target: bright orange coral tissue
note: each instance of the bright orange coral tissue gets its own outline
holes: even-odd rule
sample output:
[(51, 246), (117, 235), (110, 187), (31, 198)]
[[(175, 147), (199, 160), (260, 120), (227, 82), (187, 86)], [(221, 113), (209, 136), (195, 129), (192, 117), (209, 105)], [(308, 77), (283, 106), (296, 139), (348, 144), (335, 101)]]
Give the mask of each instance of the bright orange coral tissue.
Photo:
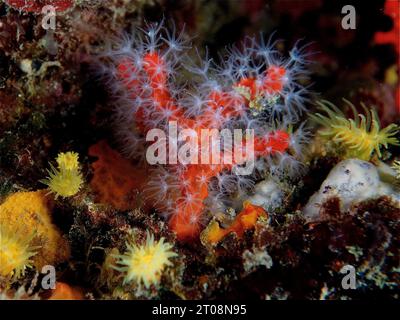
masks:
[(267, 218), (268, 216), (267, 212), (261, 207), (253, 205), (249, 202), (245, 202), (243, 210), (238, 214), (230, 226), (226, 228), (221, 228), (218, 222), (214, 220), (210, 223), (206, 229), (202, 232), (201, 237), (202, 242), (207, 245), (208, 244), (214, 245), (221, 241), (224, 237), (233, 232), (240, 238), (242, 237), (245, 231), (252, 229), (255, 225), (259, 217), (263, 217)]

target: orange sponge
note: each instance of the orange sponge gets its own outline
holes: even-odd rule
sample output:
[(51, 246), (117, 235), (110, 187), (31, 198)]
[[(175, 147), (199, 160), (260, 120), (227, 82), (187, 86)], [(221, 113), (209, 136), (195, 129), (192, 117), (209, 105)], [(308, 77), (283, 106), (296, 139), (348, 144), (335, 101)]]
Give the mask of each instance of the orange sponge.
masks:
[(96, 193), (98, 202), (111, 205), (118, 210), (127, 210), (137, 208), (137, 192), (141, 190), (147, 178), (147, 169), (134, 166), (126, 159), (121, 156), (118, 152), (114, 150), (104, 140), (92, 145), (89, 149), (89, 155), (99, 159), (92, 164), (94, 174), (90, 184), (92, 188)]
[(255, 225), (259, 217), (263, 217), (267, 218), (268, 216), (267, 212), (261, 207), (253, 205), (249, 202), (245, 202), (243, 210), (238, 214), (230, 226), (226, 228), (221, 228), (218, 222), (214, 220), (210, 223), (206, 229), (202, 232), (201, 237), (202, 243), (207, 245), (208, 244), (214, 245), (221, 241), (224, 237), (230, 233), (234, 232), (240, 238), (242, 237), (245, 231), (254, 228)]

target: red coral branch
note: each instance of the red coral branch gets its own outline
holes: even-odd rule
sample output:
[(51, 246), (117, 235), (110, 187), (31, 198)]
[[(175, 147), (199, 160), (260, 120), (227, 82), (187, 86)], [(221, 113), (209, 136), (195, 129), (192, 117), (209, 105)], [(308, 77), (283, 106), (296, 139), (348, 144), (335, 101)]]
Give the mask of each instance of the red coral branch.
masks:
[[(186, 116), (183, 110), (172, 97), (168, 88), (168, 76), (163, 59), (156, 52), (144, 54), (142, 63), (146, 78), (146, 83), (150, 87), (152, 102), (158, 111), (164, 111), (166, 121), (176, 121), (183, 128), (190, 128), (199, 133), (201, 129), (220, 128), (227, 121), (243, 113), (244, 97), (232, 93), (213, 90), (209, 95), (208, 107), (203, 114), (195, 119)], [(232, 168), (232, 164), (211, 165), (197, 164), (189, 164), (179, 173), (180, 193), (175, 197), (176, 207), (175, 212), (169, 222), (171, 228), (177, 235), (178, 239), (183, 240), (191, 239), (199, 234), (201, 225), (200, 220), (205, 207), (203, 202), (208, 196), (208, 185), (211, 179), (224, 170)], [(271, 66), (266, 71), (261, 82), (253, 78), (242, 79), (237, 85), (249, 88), (253, 100), (261, 91), (265, 94), (274, 94), (282, 91), (286, 70), (277, 66)], [(289, 147), (289, 134), (279, 129), (267, 135), (255, 138), (254, 152), (256, 157), (283, 152)], [(119, 77), (127, 89), (135, 95), (143, 91), (142, 84), (136, 77), (131, 77), (138, 74), (142, 75), (133, 62), (128, 59), (120, 60), (117, 70)], [(146, 112), (141, 106), (136, 112), (134, 119), (137, 127), (144, 135), (150, 128), (145, 125)], [(244, 152), (244, 161), (247, 158)]]

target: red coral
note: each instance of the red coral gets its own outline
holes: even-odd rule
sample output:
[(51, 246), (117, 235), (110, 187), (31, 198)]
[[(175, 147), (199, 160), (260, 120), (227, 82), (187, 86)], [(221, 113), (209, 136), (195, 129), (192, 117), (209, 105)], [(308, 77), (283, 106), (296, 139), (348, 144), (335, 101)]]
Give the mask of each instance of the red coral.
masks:
[[(393, 20), (393, 28), (388, 32), (377, 32), (375, 35), (375, 42), (379, 44), (393, 44), (397, 52), (398, 58), (397, 65), (398, 73), (400, 69), (400, 50), (399, 52), (400, 44), (400, 1), (386, 1), (384, 11), (386, 15), (390, 16)], [(395, 94), (396, 104), (398, 113), (400, 111), (400, 90), (398, 82), (397, 84)]]
[(400, 44), (400, 2), (398, 1), (386, 1), (384, 11), (386, 15), (390, 16), (393, 20), (393, 28), (388, 32), (377, 32), (375, 35), (375, 42), (383, 44), (386, 43), (392, 43), (398, 51)]
[[(208, 106), (203, 115), (194, 120), (185, 116), (183, 109), (173, 99), (168, 89), (167, 81), (168, 77), (163, 59), (155, 52), (144, 54), (143, 61), (143, 68), (147, 76), (154, 105), (161, 111), (168, 111), (165, 121), (177, 121), (182, 128), (189, 128), (198, 132), (204, 128), (220, 128), (224, 123), (242, 112), (244, 98), (231, 93), (213, 90), (209, 95)], [(200, 221), (204, 206), (203, 202), (208, 196), (208, 184), (210, 179), (225, 169), (230, 169), (233, 165), (190, 165), (186, 166), (179, 175), (180, 187), (180, 193), (175, 200), (176, 206), (175, 213), (170, 220), (170, 228), (176, 232), (178, 239), (182, 240), (191, 239), (200, 233)], [(271, 94), (277, 93), (282, 90), (286, 70), (277, 66), (270, 66), (265, 72), (262, 83), (252, 78), (244, 78), (236, 85), (246, 87), (250, 89), (252, 100), (260, 92)], [(255, 138), (255, 144), (254, 148), (255, 156), (261, 156), (285, 151), (289, 145), (289, 134), (283, 131), (278, 130), (268, 135)], [(117, 69), (120, 78), (129, 92), (140, 92), (140, 81), (131, 77), (131, 73), (138, 73), (135, 66), (130, 60), (126, 59), (119, 62)], [(141, 106), (136, 112), (134, 119), (137, 127), (144, 134), (152, 128), (147, 128), (144, 121), (146, 113)], [(214, 115), (217, 111), (221, 112), (218, 118)]]

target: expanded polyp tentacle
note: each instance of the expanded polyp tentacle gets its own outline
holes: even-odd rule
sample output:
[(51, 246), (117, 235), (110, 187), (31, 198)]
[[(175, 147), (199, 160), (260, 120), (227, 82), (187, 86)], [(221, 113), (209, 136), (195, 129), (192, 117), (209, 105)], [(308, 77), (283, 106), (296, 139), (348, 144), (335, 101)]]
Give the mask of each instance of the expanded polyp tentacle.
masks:
[[(176, 121), (179, 129), (192, 129), (200, 138), (202, 129), (254, 129), (254, 155), (256, 162), (256, 169), (261, 166), (259, 158), (265, 158), (262, 170), (274, 170), (270, 156), (280, 156), (282, 166), (290, 163), (292, 155), (286, 154), (289, 148), (294, 148), (296, 152), (300, 152), (300, 138), (296, 138), (294, 134), (278, 125), (276, 130), (268, 129), (268, 124), (274, 123), (276, 114), (285, 123), (297, 121), (299, 113), (305, 109), (304, 102), (307, 89), (296, 83), (296, 79), (302, 75), (307, 56), (303, 53), (305, 47), (291, 51), (291, 57), (286, 60), (280, 58), (272, 40), (258, 42), (253, 38), (247, 38), (242, 48), (232, 47), (221, 68), (216, 67), (208, 56), (196, 67), (181, 58), (186, 45), (182, 33), (177, 36), (173, 33), (168, 33), (162, 23), (145, 28), (142, 35), (136, 35), (133, 40), (124, 40), (124, 46), (116, 55), (116, 76), (122, 91), (127, 92), (123, 107), (118, 112), (118, 119), (125, 127), (119, 130), (124, 141), (136, 141), (135, 152), (143, 152), (144, 136), (150, 129), (157, 128), (166, 129), (169, 121)], [(233, 168), (249, 160), (253, 153), (246, 149), (248, 141), (243, 139), (241, 146), (237, 146), (240, 157), (232, 159), (232, 163), (210, 164), (177, 164), (153, 172), (154, 176), (148, 184), (146, 192), (159, 211), (170, 213), (169, 225), (180, 240), (191, 239), (199, 234), (203, 215), (209, 197), (220, 200), (237, 188), (242, 190), (254, 184), (250, 178), (238, 179), (232, 174)], [(181, 91), (176, 84), (178, 66), (182, 66), (188, 71), (197, 76), (196, 82)], [(133, 131), (134, 140), (129, 138), (128, 130)], [(220, 160), (226, 154), (220, 150)], [(164, 169), (171, 174), (160, 174)], [(218, 203), (212, 203), (213, 207), (218, 207)], [(129, 52), (131, 46), (135, 47)]]

